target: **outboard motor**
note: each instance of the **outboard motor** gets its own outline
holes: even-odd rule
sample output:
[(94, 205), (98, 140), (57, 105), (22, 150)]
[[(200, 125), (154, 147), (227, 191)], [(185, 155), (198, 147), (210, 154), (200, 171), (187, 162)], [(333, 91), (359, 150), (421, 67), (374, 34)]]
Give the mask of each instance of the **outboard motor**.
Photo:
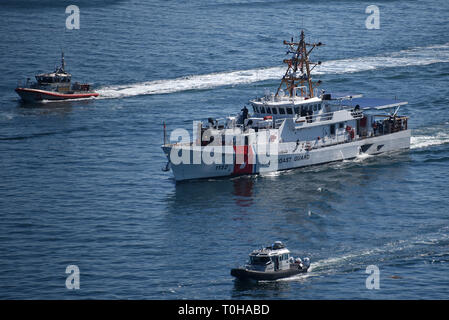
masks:
[(331, 94), (323, 94), (322, 96), (322, 100), (331, 100)]
[(310, 259), (307, 257), (305, 257), (302, 261), (303, 264), (306, 269), (308, 269), (310, 266)]

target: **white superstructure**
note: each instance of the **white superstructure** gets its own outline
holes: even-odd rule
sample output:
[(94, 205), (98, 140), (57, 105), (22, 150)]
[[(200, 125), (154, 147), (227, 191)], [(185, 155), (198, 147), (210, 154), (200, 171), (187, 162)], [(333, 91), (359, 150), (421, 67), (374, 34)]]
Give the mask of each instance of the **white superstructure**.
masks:
[(271, 246), (260, 249), (252, 251), (249, 255), (249, 260), (245, 267), (246, 269), (250, 270), (263, 271), (265, 272), (270, 271), (285, 270), (290, 269), (290, 265), (293, 261), (290, 256), (290, 251), (284, 246), (282, 242), (277, 241)]
[[(322, 91), (317, 95), (319, 82), (312, 82), (311, 71), (318, 63), (311, 63), (307, 57), (313, 49), (323, 44), (306, 44), (303, 31), (299, 42), (283, 42), (291, 48), (292, 58), (283, 61), (289, 65), (276, 93), (250, 101), (252, 112), (244, 107), (240, 115), (223, 119), (208, 119), (208, 123), (198, 123), (195, 127), (195, 137), (189, 141), (181, 141), (177, 143), (166, 143), (165, 139), (162, 147), (169, 161), (167, 168), (171, 167), (176, 180), (183, 180), (271, 172), (355, 158), (360, 154), (376, 154), (410, 148), (410, 131), (407, 126), (408, 118), (397, 114), (400, 106), (408, 103), (394, 100), (378, 99), (364, 99), (359, 95), (333, 95)], [(383, 110), (391, 111), (385, 114), (378, 114)]]

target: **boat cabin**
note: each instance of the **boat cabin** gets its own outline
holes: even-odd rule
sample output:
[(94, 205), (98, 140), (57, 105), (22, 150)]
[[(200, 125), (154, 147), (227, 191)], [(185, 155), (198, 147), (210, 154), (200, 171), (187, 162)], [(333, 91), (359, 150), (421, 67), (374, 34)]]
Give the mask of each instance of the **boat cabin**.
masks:
[(273, 245), (268, 247), (257, 250), (255, 250), (248, 255), (250, 259), (247, 265), (247, 269), (264, 272), (273, 271), (286, 270), (290, 268), (290, 252), (284, 245), (281, 241), (276, 241)]
[(250, 101), (253, 110), (253, 115), (257, 117), (262, 117), (271, 116), (276, 119), (281, 118), (299, 116), (305, 117), (324, 112), (325, 109), (329, 113), (329, 104), (323, 99), (316, 97), (309, 99), (301, 97), (292, 98), (284, 95), (275, 97), (273, 95), (269, 95), (262, 98)]
[(71, 79), (71, 75), (67, 73), (60, 73), (52, 72), (54, 73), (40, 74), (35, 76), (36, 79), (38, 83), (42, 85), (56, 83), (70, 83)]

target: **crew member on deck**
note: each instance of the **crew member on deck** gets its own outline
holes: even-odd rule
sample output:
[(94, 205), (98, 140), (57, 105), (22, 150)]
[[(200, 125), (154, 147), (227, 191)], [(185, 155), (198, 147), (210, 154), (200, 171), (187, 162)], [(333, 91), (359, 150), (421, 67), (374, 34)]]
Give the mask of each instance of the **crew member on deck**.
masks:
[(242, 123), (244, 123), (244, 122), (248, 117), (248, 110), (245, 105), (242, 110), (241, 108), (242, 114)]

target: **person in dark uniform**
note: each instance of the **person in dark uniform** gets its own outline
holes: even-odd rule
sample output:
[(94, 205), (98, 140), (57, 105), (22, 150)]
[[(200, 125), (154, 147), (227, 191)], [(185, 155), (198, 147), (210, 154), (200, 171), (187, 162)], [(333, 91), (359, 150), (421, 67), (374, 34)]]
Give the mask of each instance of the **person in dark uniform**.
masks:
[(242, 114), (242, 123), (244, 123), (245, 119), (249, 118), (248, 117), (248, 110), (245, 105), (242, 110), (241, 108)]

